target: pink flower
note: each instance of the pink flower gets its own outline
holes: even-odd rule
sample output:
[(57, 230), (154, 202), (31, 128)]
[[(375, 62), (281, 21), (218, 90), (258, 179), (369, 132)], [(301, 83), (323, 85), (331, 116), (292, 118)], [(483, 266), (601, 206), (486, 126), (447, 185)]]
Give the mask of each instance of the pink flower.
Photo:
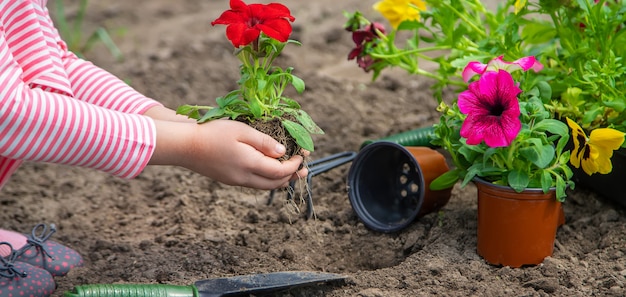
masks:
[(480, 144), (484, 140), (489, 147), (502, 147), (510, 145), (521, 129), (520, 112), (519, 103), (516, 96), (522, 91), (515, 83), (510, 73), (504, 70), (484, 72), (478, 80), (470, 84), (467, 90), (459, 94), (458, 105), (461, 112), (468, 116), (462, 125), (460, 135), (467, 139), (467, 144), (474, 145)]
[(524, 57), (512, 62), (506, 62), (502, 59), (503, 55), (498, 57), (485, 64), (475, 61), (470, 62), (464, 69), (462, 73), (462, 77), (465, 82), (468, 82), (475, 74), (481, 75), (487, 71), (496, 71), (500, 69), (505, 70), (510, 73), (514, 71), (520, 70), (526, 71), (531, 69), (537, 72), (543, 69), (543, 65), (537, 61), (534, 56)]

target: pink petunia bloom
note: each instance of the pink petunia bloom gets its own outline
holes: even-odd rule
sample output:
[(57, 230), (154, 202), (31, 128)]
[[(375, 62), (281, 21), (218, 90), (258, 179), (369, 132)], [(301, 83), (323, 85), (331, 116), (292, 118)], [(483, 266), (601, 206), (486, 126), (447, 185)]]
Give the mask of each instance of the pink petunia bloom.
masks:
[(510, 73), (504, 70), (484, 72), (478, 80), (469, 84), (468, 90), (459, 94), (458, 105), (461, 112), (468, 116), (462, 125), (460, 135), (467, 139), (467, 144), (474, 145), (480, 144), (484, 140), (489, 147), (504, 147), (510, 145), (521, 129), (520, 110), (517, 95), (521, 93), (521, 89), (515, 83)]
[(237, 48), (248, 45), (259, 37), (261, 31), (271, 38), (286, 43), (292, 31), (291, 23), (296, 19), (290, 13), (289, 9), (285, 6), (279, 3), (261, 4), (253, 4), (247, 5), (241, 0), (231, 0), (230, 5), (231, 9), (224, 12), (217, 19), (211, 23), (213, 26), (217, 24), (227, 25), (226, 32), (227, 37), (232, 43)]
[(521, 70), (526, 71), (531, 69), (537, 72), (543, 69), (543, 65), (533, 56), (524, 57), (512, 62), (507, 62), (503, 60), (503, 56), (496, 57), (486, 64), (475, 61), (470, 62), (464, 69), (462, 73), (462, 77), (465, 82), (467, 82), (475, 75), (481, 75), (488, 71), (497, 71), (501, 69), (505, 70), (510, 73), (514, 71)]

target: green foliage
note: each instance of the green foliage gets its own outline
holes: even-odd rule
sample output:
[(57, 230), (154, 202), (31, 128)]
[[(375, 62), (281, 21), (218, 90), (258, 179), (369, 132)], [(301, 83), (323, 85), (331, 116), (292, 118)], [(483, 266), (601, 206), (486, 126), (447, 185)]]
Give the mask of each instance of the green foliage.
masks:
[[(569, 117), (588, 131), (598, 128), (610, 127), (626, 133), (626, 63), (626, 0), (570, 0), (566, 1), (530, 0), (510, 0), (500, 3), (496, 9), (490, 9), (481, 0), (425, 0), (428, 9), (421, 12), (421, 22), (407, 21), (386, 35), (382, 34), (365, 48), (365, 52), (376, 61), (368, 70), (373, 72), (374, 80), (385, 68), (398, 67), (412, 73), (435, 79), (433, 90), (440, 101), (444, 90), (462, 91), (467, 87), (460, 78), (461, 71), (469, 61), (479, 61), (484, 63), (496, 56), (503, 55), (505, 60), (511, 61), (528, 56), (535, 56), (545, 67), (538, 79), (549, 84), (553, 94), (542, 101), (555, 118)], [(371, 23), (361, 13), (347, 14), (349, 19), (348, 24), (354, 27)], [(429, 71), (422, 66), (422, 62), (434, 62), (438, 67), (433, 71)], [(408, 36), (402, 40), (399, 36)]]
[(546, 103), (550, 111), (562, 117), (566, 116), (577, 122), (585, 129), (590, 130), (603, 127), (611, 127), (621, 131), (626, 131), (626, 113), (622, 113), (626, 105), (626, 60), (626, 30), (625, 23), (626, 1), (605, 1), (579, 0), (573, 1), (567, 6), (545, 6), (529, 5), (520, 12), (518, 18), (538, 13), (549, 16), (551, 22), (547, 23), (545, 29), (539, 30), (534, 27), (526, 26), (522, 32), (525, 35), (549, 33), (553, 37), (543, 42), (532, 40), (525, 43), (526, 50), (539, 52), (542, 60), (548, 66), (543, 72), (545, 79), (549, 81), (553, 89), (553, 96)]
[(59, 33), (67, 44), (70, 51), (82, 58), (85, 54), (91, 50), (93, 46), (99, 43), (103, 44), (117, 60), (123, 60), (123, 55), (116, 45), (105, 28), (101, 27), (98, 28), (85, 39), (83, 35), (84, 31), (84, 18), (85, 18), (88, 0), (80, 0), (79, 7), (76, 17), (72, 20), (68, 19), (65, 12), (65, 5), (63, 0), (55, 0), (55, 20)]
[(240, 87), (224, 96), (216, 99), (217, 107), (192, 105), (182, 105), (177, 109), (177, 113), (196, 119), (201, 123), (226, 117), (233, 119), (242, 118), (252, 122), (256, 120), (269, 120), (275, 118), (280, 118), (283, 125), (287, 131), (296, 141), (298, 145), (309, 151), (314, 151), (314, 147), (311, 134), (323, 134), (322, 129), (318, 127), (309, 115), (303, 110), (298, 102), (283, 95), (287, 87), (292, 86), (298, 94), (304, 91), (305, 85), (302, 79), (293, 74), (293, 68), (289, 67), (285, 69), (272, 65), (287, 43), (300, 44), (292, 40), (281, 42), (261, 34), (258, 40), (258, 44), (248, 45), (237, 50), (236, 55), (242, 63), (240, 68), (241, 78), (237, 83)]
[[(398, 67), (410, 73), (434, 79), (432, 88), (443, 115), (436, 127), (434, 143), (451, 152), (456, 168), (440, 177), (431, 185), (431, 189), (441, 189), (453, 186), (460, 178), (464, 185), (477, 175), (521, 191), (525, 187), (556, 188), (559, 201), (565, 197), (565, 188), (574, 186), (571, 181), (572, 173), (568, 166), (569, 154), (565, 147), (569, 137), (565, 117), (570, 118), (587, 131), (599, 128), (612, 128), (626, 133), (626, 0), (569, 0), (561, 1), (539, 0), (509, 0), (498, 3), (494, 10), (480, 0), (424, 0), (427, 9), (420, 12), (420, 21), (408, 20), (386, 33), (378, 29), (376, 37), (362, 45), (361, 57), (370, 58), (364, 70), (371, 71), (375, 80), (385, 68)], [(485, 145), (469, 146), (458, 134), (464, 119), (454, 99), (453, 103), (444, 103), (444, 92), (461, 93), (469, 85), (462, 80), (462, 71), (471, 60), (486, 63), (499, 55), (509, 62), (533, 55), (545, 67), (538, 73), (522, 77), (520, 88), (524, 91), (520, 97), (521, 120), (524, 125), (513, 145), (503, 148), (489, 148)], [(354, 32), (372, 23), (359, 12), (347, 14), (349, 31)], [(425, 69), (424, 61), (437, 66), (434, 70)]]
[(557, 200), (562, 201), (566, 198), (565, 190), (569, 187), (573, 188), (574, 184), (571, 180), (573, 173), (568, 164), (570, 156), (569, 150), (564, 150), (569, 137), (569, 128), (561, 121), (552, 118), (542, 102), (540, 88), (536, 86), (528, 91), (521, 94), (520, 105), (522, 128), (517, 137), (510, 146), (502, 147), (489, 147), (484, 142), (478, 145), (468, 145), (460, 135), (460, 129), (465, 116), (459, 110), (456, 104), (450, 107), (444, 104), (439, 107), (443, 113), (439, 124), (435, 124), (435, 134), (433, 143), (442, 147), (450, 153), (456, 168), (439, 177), (431, 183), (430, 187), (435, 190), (448, 188), (454, 185), (458, 180), (462, 180), (461, 186), (465, 186), (476, 177), (480, 177), (493, 183), (508, 186), (519, 192), (527, 188), (541, 188), (546, 192), (551, 188), (556, 188)]

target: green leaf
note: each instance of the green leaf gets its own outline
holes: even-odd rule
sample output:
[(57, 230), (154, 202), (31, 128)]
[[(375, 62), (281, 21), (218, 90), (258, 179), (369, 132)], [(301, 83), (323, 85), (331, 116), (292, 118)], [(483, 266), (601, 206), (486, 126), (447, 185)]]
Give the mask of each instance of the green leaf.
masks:
[(286, 104), (289, 109), (299, 110), (301, 108), (300, 104), (296, 101), (290, 98), (286, 97), (282, 97), (281, 100)]
[(545, 168), (550, 165), (555, 157), (555, 150), (553, 146), (549, 144), (539, 146), (533, 146), (522, 149), (520, 149), (520, 153), (527, 159), (540, 168)]
[(545, 81), (538, 81), (536, 84), (540, 94), (540, 98), (542, 99), (542, 102), (548, 102), (552, 97), (552, 89), (550, 85)]
[(313, 120), (305, 111), (301, 110), (297, 110), (293, 114), (301, 125), (310, 133), (313, 134), (324, 134), (324, 132)]
[[(573, 176), (573, 173), (572, 168), (566, 163), (562, 163), (566, 165), (562, 165), (561, 167), (561, 171), (562, 170), (565, 177), (569, 180), (569, 184), (570, 184), (573, 190), (574, 187), (574, 182), (570, 180)], [(565, 153), (562, 155), (566, 156), (569, 161), (569, 151)]]
[(570, 151), (566, 151), (560, 156), (559, 161), (560, 164), (567, 164), (570, 160)]
[(546, 132), (544, 131), (550, 132), (550, 133), (559, 135), (564, 136), (568, 135), (569, 131), (569, 130), (566, 124), (561, 121), (554, 119), (544, 119), (534, 125), (533, 130), (537, 131)]
[(301, 125), (292, 121), (287, 120), (283, 120), (282, 123), (285, 128), (289, 133), (296, 141), (297, 144), (304, 149), (313, 152), (314, 150), (314, 146), (313, 141), (310, 135), (305, 128)]
[(546, 192), (553, 186), (553, 182), (552, 177), (549, 171), (545, 170), (542, 170), (541, 177), (541, 186), (543, 191)]
[(300, 78), (292, 74), (291, 75), (291, 83), (298, 93), (302, 93), (303, 92), (305, 88), (305, 84), (303, 80)]
[(537, 22), (530, 23), (524, 27), (521, 34), (524, 41), (530, 44), (538, 44), (548, 42), (552, 40), (555, 36), (556, 32), (553, 26), (546, 22), (542, 22), (536, 21)]
[[(557, 143), (556, 148), (556, 154), (561, 155), (563, 151), (563, 150), (569, 141), (569, 137), (561, 137)], [(569, 155), (568, 153), (568, 157), (569, 159)], [(559, 159), (559, 163), (561, 163), (560, 161)]]
[(602, 108), (598, 108), (595, 108), (587, 110), (583, 116), (583, 118), (582, 122), (585, 123), (590, 123), (594, 121), (597, 117), (599, 115), (602, 113)]
[(603, 101), (603, 104), (608, 107), (613, 108), (615, 111), (620, 113), (623, 112), (626, 107), (626, 103), (620, 100), (616, 100), (614, 101)]
[(577, 87), (570, 87), (566, 89), (566, 90), (561, 96), (562, 100), (567, 101), (574, 102), (578, 101), (580, 96), (582, 93), (582, 89), (581, 89)]
[(481, 163), (476, 163), (478, 164), (474, 164), (468, 168), (466, 173), (461, 183), (462, 188), (463, 187), (465, 186), (475, 178), (479, 173), (483, 172), (483, 167)]
[(198, 118), (198, 123), (203, 123), (211, 120), (218, 119), (224, 117), (225, 112), (224, 109), (220, 108), (213, 108), (209, 110), (199, 119)]
[(493, 155), (494, 155), (497, 153), (497, 149), (495, 148), (490, 148), (486, 150), (482, 158), (483, 160), (483, 166), (486, 166), (488, 162), (490, 162)]
[(518, 192), (522, 192), (525, 188), (526, 189), (530, 181), (530, 178), (527, 173), (517, 169), (512, 171), (508, 174), (508, 180), (509, 186)]
[(461, 170), (455, 169), (446, 172), (441, 175), (433, 180), (429, 186), (430, 190), (435, 191), (448, 189), (453, 187), (458, 181), (460, 177)]
[(556, 199), (561, 202), (563, 202), (564, 201), (566, 196), (567, 196), (565, 192), (567, 185), (565, 181), (560, 175), (556, 175)]
[(401, 22), (397, 28), (398, 31), (403, 30), (412, 30), (420, 27), (421, 23), (417, 22), (419, 21), (410, 20), (406, 20), (402, 22)]
[(266, 89), (265, 88), (268, 84), (267, 80), (259, 78), (258, 77), (256, 81), (257, 83), (257, 88), (260, 90)]
[(263, 110), (258, 99), (256, 97), (254, 98), (250, 98), (248, 101), (248, 106), (254, 118), (258, 119), (262, 117), (263, 113)]
[(525, 139), (524, 142), (525, 145), (533, 146), (537, 146), (538, 147), (543, 145), (543, 143), (541, 139), (537, 138), (527, 138), (529, 139)]
[(187, 105), (182, 105), (177, 108), (176, 110), (176, 114), (183, 115), (187, 116), (187, 117), (195, 119), (199, 118), (198, 108), (195, 106), (190, 105), (186, 104)]
[(223, 108), (233, 104), (238, 101), (243, 102), (244, 101), (239, 100), (240, 96), (240, 92), (241, 91), (237, 90), (236, 91), (232, 91), (230, 92), (226, 95), (225, 96), (216, 98), (216, 102), (218, 106)]
[(474, 61), (481, 61), (486, 62), (494, 57), (491, 55), (474, 55), (468, 54), (464, 56), (462, 56), (450, 62), (451, 66), (452, 66), (459, 69), (463, 69), (469, 62)]

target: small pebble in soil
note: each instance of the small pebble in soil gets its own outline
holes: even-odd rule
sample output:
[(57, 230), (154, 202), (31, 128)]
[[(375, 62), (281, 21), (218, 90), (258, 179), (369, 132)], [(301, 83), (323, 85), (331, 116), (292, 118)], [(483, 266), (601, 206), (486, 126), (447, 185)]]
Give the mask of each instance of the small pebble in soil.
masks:
[(382, 290), (375, 288), (372, 288), (364, 290), (358, 292), (356, 296), (361, 297), (384, 297), (386, 296)]
[(286, 260), (293, 261), (296, 259), (296, 254), (292, 249), (288, 248), (287, 248), (283, 250), (281, 254), (281, 258)]
[(559, 287), (559, 282), (557, 278), (549, 277), (548, 278), (544, 278), (532, 280), (528, 282), (523, 285), (525, 287), (531, 287), (537, 291), (542, 290), (547, 293), (553, 293), (557, 291)]

